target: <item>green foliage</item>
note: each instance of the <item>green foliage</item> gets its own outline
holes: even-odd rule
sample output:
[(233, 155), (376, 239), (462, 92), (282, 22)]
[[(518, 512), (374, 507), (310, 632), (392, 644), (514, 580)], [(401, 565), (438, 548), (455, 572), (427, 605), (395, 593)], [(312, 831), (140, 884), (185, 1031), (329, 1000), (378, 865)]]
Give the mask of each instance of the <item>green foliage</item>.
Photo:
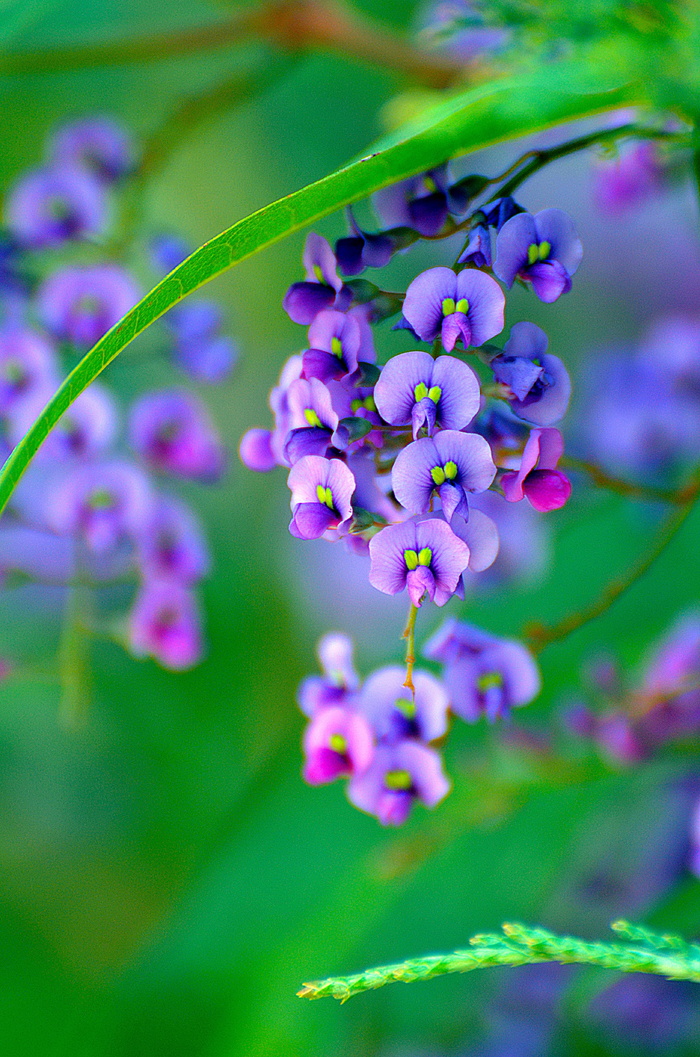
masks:
[(546, 962), (591, 965), (624, 972), (642, 972), (662, 975), (670, 979), (700, 982), (700, 947), (671, 934), (659, 934), (624, 921), (613, 922), (612, 928), (632, 942), (628, 943), (592, 942), (569, 936), (559, 936), (542, 928), (533, 928), (520, 924), (503, 924), (503, 934), (477, 935), (470, 940), (471, 948), (458, 950), (448, 954), (429, 956), (372, 969), (346, 977), (335, 977), (305, 985), (297, 994), (313, 999), (330, 996), (343, 1002), (361, 992), (378, 988), (393, 982), (409, 983), (451, 973), (464, 973), (475, 969), (501, 965), (516, 966)]

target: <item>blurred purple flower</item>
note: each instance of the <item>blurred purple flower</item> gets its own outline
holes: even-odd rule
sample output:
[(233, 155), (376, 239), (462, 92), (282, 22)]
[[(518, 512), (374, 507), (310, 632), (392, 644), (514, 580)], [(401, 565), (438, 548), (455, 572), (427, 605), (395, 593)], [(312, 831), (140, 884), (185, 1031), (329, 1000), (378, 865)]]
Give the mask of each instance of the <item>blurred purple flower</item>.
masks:
[(547, 354), (548, 337), (537, 325), (527, 322), (518, 322), (512, 327), (510, 337), (504, 346), (503, 353), (489, 361), (496, 380), (505, 390), (505, 397), (514, 413), (522, 419), (540, 426), (551, 426), (563, 417), (568, 407), (571, 390), (569, 375), (562, 361), (557, 357)]
[(541, 678), (536, 662), (525, 646), (518, 642), (499, 638), (471, 625), (448, 619), (424, 647), (424, 655), (445, 665), (443, 677), (450, 696), (452, 711), (469, 722), (474, 722), (484, 715), (492, 722), (509, 714), (512, 708), (528, 704), (540, 692)]
[(317, 653), (323, 676), (308, 676), (301, 684), (298, 691), (298, 704), (304, 714), (311, 717), (321, 710), (336, 706), (344, 707), (354, 705), (359, 687), (359, 679), (354, 666), (352, 639), (341, 633), (328, 633), (319, 640), (317, 647)]
[(105, 264), (92, 266), (69, 266), (57, 270), (44, 281), (37, 294), (37, 311), (44, 325), (57, 337), (81, 347), (91, 347), (139, 301), (139, 290), (130, 275), (118, 265)]
[(54, 533), (14, 524), (3, 523), (0, 527), (0, 581), (5, 574), (12, 572), (43, 582), (63, 584), (71, 579), (75, 571), (75, 549), (72, 540), (65, 536), (58, 536)]
[(186, 670), (198, 663), (203, 653), (201, 623), (195, 595), (189, 588), (176, 581), (146, 581), (138, 592), (129, 616), (128, 629), (128, 647), (136, 657), (152, 657), (165, 668), (174, 671)]
[(603, 213), (613, 216), (619, 216), (637, 207), (660, 192), (664, 186), (666, 171), (657, 145), (649, 140), (632, 144), (622, 149), (617, 157), (597, 160), (593, 168), (593, 195), (597, 206)]
[(134, 166), (134, 148), (131, 138), (123, 127), (109, 117), (99, 116), (75, 120), (61, 126), (51, 139), (49, 150), (49, 160), (55, 166), (78, 166), (88, 170), (105, 183), (111, 183), (130, 173)]
[(476, 433), (465, 433), (455, 430), (442, 430), (430, 438), (422, 438), (411, 443), (398, 454), (392, 472), (392, 487), (397, 500), (412, 514), (426, 513), (431, 507), (434, 494), (439, 496), (445, 517), (449, 522), (456, 513), (467, 519), (469, 514), (468, 497), (469, 493), (485, 491), (494, 480), (496, 470), (487, 441)]
[(392, 744), (410, 738), (425, 742), (435, 741), (447, 733), (449, 700), (445, 688), (439, 680), (429, 673), (417, 670), (413, 674), (415, 694), (405, 687), (406, 669), (395, 666), (380, 669), (369, 676), (361, 690), (357, 708), (367, 718), (380, 741)]
[(536, 510), (545, 512), (561, 508), (569, 499), (571, 492), (571, 485), (567, 477), (555, 468), (563, 452), (563, 441), (560, 432), (554, 428), (532, 429), (525, 447), (518, 472), (505, 472), (500, 480), (506, 499), (510, 502), (517, 502), (526, 497)]
[(19, 243), (38, 249), (76, 239), (86, 239), (104, 234), (108, 219), (105, 193), (99, 181), (86, 170), (76, 167), (63, 167), (32, 170), (24, 174), (9, 191), (5, 207), (5, 217), (8, 228)]
[(132, 406), (129, 421), (129, 439), (132, 447), (152, 469), (177, 476), (209, 482), (217, 481), (225, 469), (226, 455), (220, 437), (203, 403), (193, 394), (180, 390), (163, 390), (142, 395)]
[[(61, 418), (55, 428), (51, 431), (39, 450), (39, 457), (48, 461), (92, 458), (105, 454), (114, 442), (118, 427), (118, 415), (115, 401), (110, 391), (95, 383), (78, 396)], [(51, 392), (39, 391), (36, 398), (23, 403), (12, 417), (10, 436), (14, 444), (23, 437), (41, 412)]]
[(316, 712), (304, 732), (303, 743), (305, 762), (303, 770), (304, 780), (312, 785), (326, 784), (338, 778), (363, 773), (371, 764), (374, 754), (374, 739), (371, 727), (364, 716), (344, 706), (330, 706)]
[(446, 351), (451, 352), (457, 342), (461, 340), (465, 349), (481, 345), (495, 336), (503, 329), (505, 298), (501, 288), (491, 276), (471, 268), (462, 270), (456, 275), (450, 268), (436, 267), (422, 273), (409, 285), (403, 304), (403, 315), (410, 327), (421, 340), (432, 343), (439, 336)]
[(384, 528), (373, 537), (369, 546), (371, 562), (369, 580), (374, 587), (387, 594), (393, 595), (407, 589), (412, 605), (420, 606), (425, 595), (438, 606), (444, 605), (456, 590), (461, 574), (469, 563), (469, 550), (466, 544), (455, 535), (446, 523), (435, 519), (416, 522), (411, 520)]
[(571, 288), (571, 278), (578, 268), (583, 252), (581, 241), (576, 234), (571, 218), (560, 209), (546, 209), (534, 215), (527, 213), (519, 213), (506, 222), (498, 233), (496, 245), (496, 257), (493, 268), (496, 275), (510, 288), (516, 279), (531, 283), (539, 299), (550, 304)]
[(186, 585), (191, 585), (202, 579), (209, 572), (210, 560), (207, 545), (200, 525), (192, 510), (181, 500), (168, 496), (158, 496), (147, 519), (143, 525), (137, 539), (139, 567), (145, 579), (164, 581), (175, 580)]
[(378, 410), (384, 420), (393, 425), (412, 425), (414, 439), (424, 425), (430, 437), (436, 424), (445, 429), (460, 430), (470, 424), (480, 409), (480, 391), (478, 379), (470, 367), (453, 356), (440, 356), (436, 359), (426, 352), (416, 351), (393, 356), (384, 367), (374, 389), (374, 399)]
[(438, 234), (444, 225), (448, 215), (448, 187), (449, 179), (447, 166), (443, 165), (422, 174), (399, 182), (376, 192), (372, 199), (374, 207), (383, 224), (388, 228), (408, 227), (416, 231), (421, 235), (430, 237)]
[(0, 415), (22, 414), (22, 404), (29, 403), (34, 409), (38, 398), (42, 401), (52, 395), (58, 385), (57, 363), (53, 348), (42, 334), (24, 325), (10, 322), (0, 327)]
[(292, 493), (291, 504), (293, 515), (290, 527), (291, 534), (302, 539), (314, 539), (323, 536), (328, 539), (336, 538), (343, 531), (352, 516), (351, 498), (355, 488), (355, 479), (347, 465), (339, 460), (310, 455), (302, 458), (290, 470), (287, 483)]
[(413, 740), (406, 740), (390, 746), (377, 746), (372, 765), (363, 773), (352, 776), (347, 793), (350, 802), (362, 810), (377, 817), (381, 824), (398, 826), (405, 822), (415, 801), (419, 800), (428, 807), (435, 807), (449, 792), (450, 783), (443, 770), (441, 758), (437, 752)]
[(76, 466), (56, 481), (46, 497), (46, 521), (55, 532), (83, 537), (94, 552), (104, 553), (114, 548), (125, 538), (133, 540), (139, 537), (151, 514), (153, 499), (148, 479), (138, 467), (126, 462), (115, 460)]
[(689, 1030), (696, 1015), (695, 993), (692, 984), (681, 981), (673, 981), (642, 973), (636, 973), (624, 976), (595, 997), (589, 1008), (591, 1018), (629, 1052), (667, 1054), (674, 1052), (681, 1046), (684, 1052), (689, 1039)]
[(503, 50), (511, 40), (512, 31), (506, 27), (488, 23), (484, 13), (484, 5), (472, 0), (431, 0), (422, 11), (419, 32), (419, 41), (443, 51), (458, 60), (469, 62), (479, 57)]

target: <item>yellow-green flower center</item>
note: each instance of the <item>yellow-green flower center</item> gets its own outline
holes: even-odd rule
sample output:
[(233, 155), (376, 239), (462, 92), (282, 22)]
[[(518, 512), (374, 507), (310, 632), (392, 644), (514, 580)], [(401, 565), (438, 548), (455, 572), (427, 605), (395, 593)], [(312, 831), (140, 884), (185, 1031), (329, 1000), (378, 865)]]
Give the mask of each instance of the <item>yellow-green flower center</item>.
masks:
[(325, 505), (332, 510), (334, 509), (334, 502), (332, 493), (330, 487), (325, 487), (319, 484), (316, 488), (316, 492), (318, 500), (321, 504)]
[(306, 408), (304, 411), (304, 417), (309, 425), (313, 427), (321, 427), (322, 424), (316, 411), (312, 408)]
[(89, 502), (89, 506), (94, 510), (106, 510), (114, 506), (114, 496), (106, 489), (97, 489), (90, 495)]
[(477, 687), (480, 692), (484, 692), (493, 687), (500, 687), (503, 685), (504, 681), (503, 675), (497, 671), (490, 671), (482, 674), (477, 680)]
[(347, 741), (341, 734), (335, 733), (330, 735), (328, 743), (331, 750), (341, 755), (345, 755), (347, 751)]
[(411, 571), (415, 570), (419, 565), (427, 567), (430, 565), (432, 558), (432, 553), (431, 549), (426, 547), (417, 552), (410, 549), (404, 551), (404, 557), (407, 568)]
[(544, 261), (549, 257), (551, 250), (551, 243), (546, 240), (538, 244), (534, 243), (530, 244), (528, 248), (528, 264), (532, 265), (539, 261)]
[(409, 698), (400, 698), (395, 701), (395, 708), (404, 715), (407, 719), (413, 719), (416, 714), (416, 706), (414, 701)]
[(317, 281), (320, 283), (325, 285), (325, 279), (320, 265), (317, 264), (313, 266), (313, 271)]
[(412, 778), (409, 772), (405, 770), (395, 770), (386, 772), (384, 779), (384, 784), (386, 789), (392, 791), (406, 791), (410, 789), (413, 783)]
[(458, 467), (453, 461), (449, 461), (443, 466), (436, 466), (431, 469), (431, 476), (436, 486), (440, 486), (447, 481), (452, 481), (456, 479), (458, 472)]
[(436, 404), (438, 403), (441, 397), (442, 393), (441, 387), (437, 386), (432, 386), (429, 390), (424, 382), (419, 382), (414, 389), (414, 395), (416, 402), (418, 402), (427, 397)]
[(356, 399), (351, 402), (351, 409), (354, 413), (361, 409), (365, 409), (372, 412), (376, 412), (376, 406), (372, 393), (364, 399)]
[(331, 351), (333, 355), (339, 359), (343, 359), (343, 351), (342, 344), (339, 338), (334, 335), (331, 339)]

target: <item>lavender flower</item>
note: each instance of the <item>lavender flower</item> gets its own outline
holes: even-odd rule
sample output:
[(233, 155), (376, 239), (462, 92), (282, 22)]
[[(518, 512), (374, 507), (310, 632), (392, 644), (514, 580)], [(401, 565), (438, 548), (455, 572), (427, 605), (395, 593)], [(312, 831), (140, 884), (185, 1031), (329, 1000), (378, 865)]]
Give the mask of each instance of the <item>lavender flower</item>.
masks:
[(495, 274), (510, 288), (517, 277), (523, 281), (531, 283), (539, 299), (550, 304), (571, 288), (571, 278), (577, 270), (583, 252), (582, 245), (576, 234), (571, 218), (560, 209), (546, 209), (534, 215), (527, 213), (519, 213), (506, 222), (498, 233), (496, 245)]
[(200, 619), (195, 595), (192, 591), (177, 581), (146, 581), (137, 594), (128, 622), (128, 643), (130, 651), (137, 657), (152, 657), (165, 668), (174, 671), (180, 671), (192, 668), (201, 659), (203, 648)]
[(470, 367), (453, 356), (441, 356), (435, 359), (426, 352), (417, 351), (396, 355), (385, 365), (374, 389), (374, 399), (377, 409), (385, 421), (393, 425), (412, 424), (414, 440), (424, 425), (430, 437), (436, 425), (444, 429), (461, 430), (469, 424), (480, 409), (480, 391), (478, 379)]
[(312, 785), (326, 784), (338, 778), (364, 773), (371, 764), (374, 754), (374, 736), (368, 721), (363, 715), (341, 706), (321, 708), (312, 718), (304, 733), (303, 744), (305, 759), (303, 774), (305, 781)]
[(540, 426), (551, 426), (566, 414), (570, 397), (571, 385), (567, 370), (560, 359), (547, 353), (548, 337), (537, 325), (527, 322), (518, 322), (512, 327), (510, 337), (504, 346), (503, 353), (489, 361), (496, 380), (503, 387), (503, 394), (515, 414), (522, 419)]
[(138, 468), (126, 462), (113, 460), (107, 462), (78, 465), (57, 481), (46, 498), (46, 518), (48, 526), (58, 533), (81, 536), (95, 553), (104, 553), (114, 548), (124, 539), (135, 539), (140, 535), (151, 513), (153, 498), (147, 478)]
[(439, 336), (446, 351), (451, 352), (457, 342), (461, 340), (465, 349), (481, 345), (503, 330), (505, 298), (503, 292), (492, 277), (475, 269), (466, 269), (456, 274), (447, 267), (436, 267), (420, 274), (408, 287), (403, 306), (403, 315), (410, 327), (421, 340), (432, 343)]
[(358, 317), (329, 309), (324, 309), (316, 315), (309, 329), (309, 347), (302, 355), (303, 366), (302, 377), (306, 379), (316, 378), (324, 382), (353, 375), (357, 368), (360, 357), (366, 361), (372, 361), (375, 357), (371, 341), (371, 330), (368, 345)]
[(10, 322), (0, 328), (0, 415), (11, 415), (28, 402), (35, 408), (37, 393), (40, 400), (48, 399), (58, 385), (55, 355), (50, 343), (38, 332), (26, 326)]
[(321, 309), (333, 307), (343, 310), (348, 307), (352, 296), (348, 287), (347, 294), (342, 281), (337, 274), (337, 262), (332, 249), (326, 239), (314, 233), (307, 235), (303, 256), (303, 261), (306, 274), (305, 281), (293, 284), (286, 293), (283, 303), (283, 307), (293, 321), (305, 325), (310, 324)]
[(447, 166), (443, 165), (420, 175), (401, 181), (375, 193), (372, 200), (379, 217), (387, 228), (409, 227), (421, 235), (430, 237), (438, 234), (443, 227), (448, 215), (448, 184), (449, 180)]
[(615, 158), (599, 160), (593, 170), (593, 194), (597, 207), (604, 213), (611, 216), (619, 216), (633, 209), (659, 193), (665, 182), (666, 172), (657, 144), (650, 141), (633, 143)]
[(325, 455), (336, 439), (335, 435), (339, 422), (339, 416), (334, 408), (330, 389), (315, 377), (309, 380), (299, 379), (291, 383), (287, 392), (290, 431), (287, 435), (283, 449), (285, 460), (292, 465), (301, 458), (307, 455)]
[(165, 320), (174, 338), (174, 357), (178, 366), (193, 379), (208, 384), (215, 384), (228, 376), (235, 365), (238, 353), (236, 346), (230, 338), (220, 333), (223, 322), (223, 313), (219, 305), (214, 302), (202, 299), (183, 301), (167, 313)]
[(167, 496), (158, 496), (137, 537), (139, 567), (145, 579), (163, 581), (174, 580), (186, 585), (192, 585), (208, 574), (210, 562), (207, 546), (201, 526), (191, 509), (179, 499)]
[(449, 618), (428, 642), (423, 651), (426, 656), (444, 664), (443, 677), (450, 696), (452, 710), (467, 722), (475, 722), (483, 714), (491, 721), (508, 715), (512, 708), (527, 704), (540, 692), (541, 680), (538, 668), (531, 654), (521, 643), (496, 637), (476, 627)]
[(93, 175), (77, 166), (34, 170), (23, 175), (10, 191), (6, 202), (5, 213), (7, 226), (19, 243), (38, 249), (76, 239), (85, 239), (103, 234), (107, 223), (107, 205), (103, 188)]
[(421, 19), (420, 37), (429, 45), (444, 52), (459, 61), (469, 62), (491, 53), (502, 51), (510, 41), (513, 32), (508, 28), (488, 23), (482, 10), (483, 5), (470, 0), (434, 0), (426, 6)]
[(444, 605), (456, 590), (461, 574), (469, 563), (469, 550), (466, 544), (456, 536), (445, 522), (431, 519), (418, 522), (412, 520), (384, 528), (371, 539), (369, 546), (371, 565), (369, 580), (374, 587), (387, 594), (393, 595), (407, 589), (412, 605), (420, 606), (425, 595), (438, 606)]
[(397, 500), (412, 513), (419, 514), (429, 511), (435, 493), (439, 496), (446, 519), (450, 522), (456, 513), (467, 519), (469, 514), (468, 493), (485, 491), (493, 481), (496, 471), (487, 441), (479, 435), (452, 430), (443, 430), (431, 438), (422, 438), (413, 442), (398, 453), (392, 472), (392, 487)]
[(257, 472), (269, 472), (279, 464), (275, 453), (272, 448), (272, 434), (270, 430), (258, 427), (253, 427), (244, 434), (239, 444), (239, 457), (247, 468)]
[(500, 480), (506, 499), (510, 502), (517, 502), (526, 497), (536, 510), (543, 512), (559, 509), (568, 501), (571, 493), (571, 485), (567, 477), (555, 468), (563, 452), (563, 440), (559, 431), (553, 428), (532, 430), (525, 446), (517, 472), (505, 472)]
[(293, 515), (290, 527), (291, 534), (302, 539), (314, 539), (323, 536), (329, 539), (336, 538), (346, 527), (352, 515), (351, 498), (355, 488), (355, 479), (346, 464), (336, 459), (329, 460), (319, 456), (311, 455), (304, 457), (294, 464), (288, 476), (288, 485), (292, 492), (291, 505)]
[[(452, 531), (468, 546), (470, 554), (467, 572), (476, 573), (483, 572), (491, 567), (498, 557), (500, 546), (499, 532), (495, 521), (481, 510), (470, 508), (468, 521), (455, 513), (450, 524)], [(460, 578), (456, 592), (457, 596), (464, 599), (465, 595), (464, 573)]]
[(437, 752), (412, 740), (406, 740), (390, 746), (379, 746), (376, 750), (372, 764), (364, 773), (353, 775), (348, 787), (348, 799), (358, 808), (377, 817), (381, 824), (398, 826), (405, 822), (415, 801), (419, 800), (428, 807), (435, 807), (449, 792), (450, 783), (443, 770), (441, 758)]
[(139, 291), (134, 281), (123, 268), (111, 264), (83, 267), (65, 267), (56, 271), (45, 280), (37, 293), (37, 311), (43, 323), (57, 337), (82, 347), (91, 347), (139, 301)]
[(357, 708), (366, 716), (380, 741), (391, 744), (409, 738), (425, 742), (432, 742), (442, 737), (447, 732), (449, 701), (447, 692), (439, 680), (427, 672), (415, 671), (413, 675), (415, 694), (405, 687), (405, 669), (400, 667), (387, 667), (374, 672), (366, 681), (361, 691)]
[(58, 166), (78, 166), (88, 170), (104, 183), (112, 183), (129, 173), (134, 167), (134, 148), (130, 137), (118, 123), (104, 116), (79, 119), (64, 125), (55, 133), (50, 144), (50, 162)]
[(353, 643), (349, 637), (341, 633), (328, 633), (321, 638), (317, 646), (317, 653), (323, 676), (308, 676), (300, 686), (298, 692), (298, 703), (303, 713), (308, 716), (313, 716), (323, 709), (338, 706), (344, 709), (349, 706), (354, 707), (359, 686), (359, 679), (353, 663)]
[(302, 367), (302, 356), (293, 356), (283, 365), (278, 384), (270, 392), (269, 403), (275, 418), (275, 429), (271, 431), (256, 427), (248, 431), (240, 441), (239, 454), (244, 464), (250, 469), (260, 472), (267, 472), (277, 465), (290, 465), (284, 454), (284, 449), (291, 427), (292, 415), (289, 403), (289, 391), (292, 383), (300, 378)]
[[(118, 420), (116, 405), (110, 392), (98, 384), (93, 384), (77, 397), (44, 442), (40, 450), (40, 458), (49, 461), (64, 461), (72, 459), (85, 459), (104, 455), (112, 445), (117, 434)], [(35, 398), (22, 403), (13, 413), (9, 431), (10, 438), (14, 445), (24, 436), (43, 408), (51, 392), (38, 390)]]
[(218, 434), (204, 405), (193, 394), (179, 390), (164, 390), (143, 395), (132, 405), (129, 423), (129, 437), (131, 446), (152, 469), (181, 477), (210, 482), (218, 480), (225, 468), (225, 452)]
[(482, 223), (474, 225), (470, 231), (466, 247), (458, 259), (458, 263), (469, 263), (478, 268), (492, 267), (492, 257), (491, 234), (488, 226)]

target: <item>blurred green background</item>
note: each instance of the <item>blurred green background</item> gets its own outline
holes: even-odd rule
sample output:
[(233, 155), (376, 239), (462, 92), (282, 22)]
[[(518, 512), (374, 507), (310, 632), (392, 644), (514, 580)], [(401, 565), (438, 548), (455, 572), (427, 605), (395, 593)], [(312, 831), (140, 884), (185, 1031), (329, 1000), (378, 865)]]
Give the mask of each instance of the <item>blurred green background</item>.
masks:
[[(456, 791), (434, 814), (419, 810), (401, 832), (388, 832), (347, 805), (340, 785), (310, 790), (300, 780), (298, 681), (315, 667), (314, 642), (326, 627), (356, 634), (360, 670), (399, 659), (403, 605), (351, 587), (343, 597), (331, 545), (291, 540), (284, 475), (254, 476), (238, 464), (234, 451), (244, 429), (268, 421), (266, 395), (284, 361), (304, 339), (280, 308), (286, 285), (298, 277), (303, 233), (255, 257), (208, 288), (226, 306), (242, 358), (231, 379), (204, 394), (232, 451), (230, 471), (221, 486), (182, 488), (207, 525), (215, 566), (203, 593), (209, 646), (206, 660), (190, 674), (171, 675), (104, 642), (91, 647), (90, 717), (82, 730), (66, 731), (58, 721), (59, 688), (29, 677), (0, 686), (0, 995), (2, 1052), (50, 1057), (226, 1057), (460, 1053), (479, 1035), (485, 1007), (510, 969), (368, 994), (346, 1007), (294, 997), (303, 980), (462, 944), (472, 934), (513, 918), (596, 937), (621, 913), (694, 933), (700, 930), (700, 884), (685, 874), (662, 901), (638, 884), (654, 842), (677, 840), (684, 823), (678, 781), (689, 761), (667, 760), (621, 775), (591, 763), (560, 776), (539, 752), (504, 748), (483, 728), (455, 728), (446, 754)], [(184, 137), (146, 188), (140, 237), (130, 261), (146, 287), (145, 238), (163, 228), (182, 232), (195, 246), (258, 207), (324, 174), (365, 148), (382, 129), (382, 107), (408, 86), (398, 75), (337, 56), (310, 54), (289, 63), (277, 82), (240, 108), (220, 112)], [(590, 158), (581, 155), (558, 164), (528, 185), (521, 198), (528, 207), (559, 206), (573, 213), (587, 253), (572, 295), (552, 309), (517, 291), (509, 301), (509, 323), (526, 316), (547, 327), (553, 348), (581, 373), (592, 348), (636, 338), (647, 322), (670, 308), (695, 309), (700, 289), (695, 198), (686, 184), (625, 220), (601, 220), (590, 203)], [(253, 45), (155, 62), (84, 70), (0, 76), (3, 122), (2, 187), (40, 160), (46, 135), (60, 121), (85, 113), (110, 112), (142, 138), (158, 128), (181, 102), (266, 57)], [(477, 597), (464, 612), (497, 633), (517, 634), (525, 619), (554, 619), (587, 600), (640, 553), (656, 524), (653, 510), (583, 488), (565, 511), (554, 515), (554, 562), (538, 583)], [(699, 590), (698, 511), (642, 582), (601, 619), (543, 654), (544, 692), (517, 721), (536, 732), (579, 681), (581, 662), (593, 650), (614, 649), (630, 666)], [(223, 17), (225, 6), (193, 0), (68, 0), (8, 0), (0, 6), (0, 40), (7, 51), (168, 33)], [(47, 593), (26, 587), (0, 593), (0, 652), (35, 666), (57, 651), (59, 629)], [(136, 392), (173, 382), (156, 326), (110, 368), (107, 378), (125, 404)], [(406, 30), (413, 24), (414, 5), (403, 0), (364, 0), (362, 10)], [(416, 250), (392, 266), (398, 281), (441, 259), (445, 246)], [(517, 157), (523, 145), (505, 145), (459, 170), (494, 171)], [(615, 1043), (564, 1032), (575, 1053), (616, 1053)], [(420, 615), (420, 641), (439, 620), (434, 612)], [(341, 233), (342, 217), (318, 228), (333, 237)], [(584, 1015), (574, 1002), (570, 1023)]]

